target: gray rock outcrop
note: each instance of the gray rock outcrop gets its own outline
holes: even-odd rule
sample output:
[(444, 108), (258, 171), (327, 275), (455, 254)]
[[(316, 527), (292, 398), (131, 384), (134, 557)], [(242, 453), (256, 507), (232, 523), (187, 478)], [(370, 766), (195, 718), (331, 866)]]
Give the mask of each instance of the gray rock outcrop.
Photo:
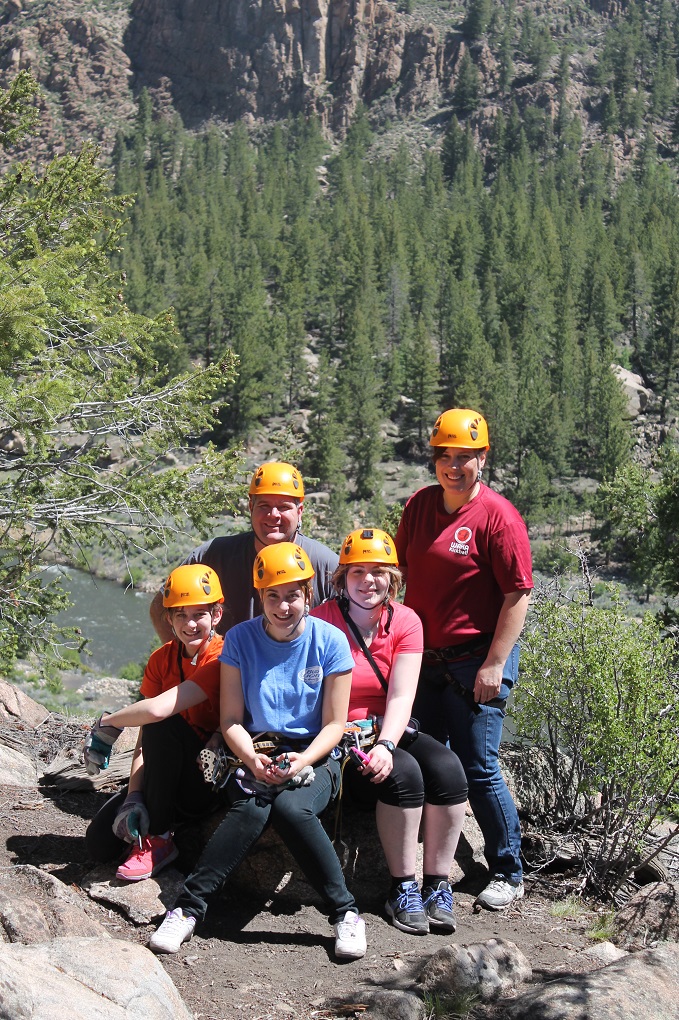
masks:
[(159, 0), (134, 0), (125, 44), (138, 84), (162, 92), (168, 90), (185, 123), (191, 127), (211, 116), (230, 120), (278, 118), (297, 113), (317, 113), (328, 128), (341, 131), (349, 124), (359, 100), (370, 104), (394, 90), (402, 110), (413, 111), (445, 94), (453, 86), (460, 44), (457, 32), (442, 33), (432, 25), (415, 25), (384, 0), (358, 0), (352, 5), (343, 0), (296, 0), (292, 3), (272, 2), (253, 4), (240, 0), (225, 3), (185, 0), (170, 5)]
[(79, 894), (49, 873), (29, 865), (18, 865), (0, 871), (0, 936), (13, 943), (33, 944), (43, 942), (57, 936), (69, 936), (73, 935), (109, 938), (109, 934), (96, 917), (89, 916), (88, 909), (94, 912), (95, 908), (84, 895)]
[(645, 413), (649, 402), (652, 396), (652, 391), (645, 386), (641, 377), (619, 365), (612, 365), (612, 371), (620, 382), (626, 399), (626, 412), (625, 416), (628, 420), (632, 420)]
[(519, 996), (509, 1004), (504, 1014), (507, 1020), (624, 1020), (676, 1020), (679, 1015), (679, 944), (667, 943), (657, 948), (634, 954), (590, 973), (571, 975), (548, 982)]
[(123, 941), (92, 938), (59, 938), (30, 946), (0, 944), (0, 1015), (9, 1018), (29, 1018), (33, 1020), (55, 1020), (61, 1016), (72, 1020), (91, 1020), (94, 1016), (112, 1020), (191, 1020), (191, 1016), (159, 962), (143, 947)]
[(37, 785), (38, 779), (38, 771), (34, 762), (22, 752), (0, 744), (0, 785), (22, 787), (33, 787)]
[(0, 723), (5, 724), (17, 721), (34, 729), (46, 721), (50, 714), (46, 708), (36, 702), (13, 685), (4, 680), (0, 680)]
[(615, 915), (615, 927), (623, 944), (635, 949), (643, 948), (658, 941), (679, 941), (679, 883), (656, 882), (643, 886)]
[(101, 865), (82, 880), (82, 887), (92, 899), (118, 907), (136, 924), (148, 924), (164, 914), (166, 910), (173, 908), (184, 881), (184, 876), (176, 869), (171, 867), (164, 870), (156, 877), (140, 882), (125, 882), (114, 878), (115, 865)]
[(443, 947), (432, 956), (419, 974), (417, 981), (424, 993), (452, 997), (471, 990), (484, 1002), (493, 1001), (514, 990), (523, 983), (531, 980), (532, 969), (528, 961), (514, 943), (500, 939), (491, 939), (486, 942), (463, 946), (455, 945)]

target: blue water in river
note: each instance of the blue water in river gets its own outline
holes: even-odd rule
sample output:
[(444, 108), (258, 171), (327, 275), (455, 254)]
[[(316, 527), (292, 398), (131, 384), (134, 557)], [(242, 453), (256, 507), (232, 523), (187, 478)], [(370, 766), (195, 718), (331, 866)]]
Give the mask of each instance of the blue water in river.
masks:
[(74, 606), (57, 616), (58, 622), (77, 627), (88, 640), (87, 650), (82, 655), (83, 665), (111, 676), (118, 676), (121, 667), (130, 662), (145, 664), (151, 651), (157, 644), (149, 616), (150, 594), (120, 585), (69, 567), (51, 566), (46, 569), (48, 576), (61, 575), (63, 588), (69, 592)]

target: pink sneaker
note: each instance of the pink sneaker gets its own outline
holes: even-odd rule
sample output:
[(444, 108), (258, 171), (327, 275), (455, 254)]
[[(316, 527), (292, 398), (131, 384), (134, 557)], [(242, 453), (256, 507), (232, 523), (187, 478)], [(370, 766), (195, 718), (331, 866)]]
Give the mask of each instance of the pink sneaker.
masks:
[(116, 874), (117, 878), (129, 881), (140, 881), (151, 877), (174, 860), (179, 855), (171, 835), (166, 836), (147, 836), (143, 839), (141, 848), (135, 844), (125, 862), (118, 867)]

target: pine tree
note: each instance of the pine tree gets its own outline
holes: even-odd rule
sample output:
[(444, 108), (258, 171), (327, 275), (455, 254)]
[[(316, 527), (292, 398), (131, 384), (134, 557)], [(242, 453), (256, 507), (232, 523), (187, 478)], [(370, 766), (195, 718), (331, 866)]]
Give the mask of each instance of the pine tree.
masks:
[(482, 36), (485, 32), (489, 22), (491, 14), (492, 6), (491, 0), (468, 0), (467, 8), (467, 12), (464, 24), (464, 32), (471, 39), (477, 39)]
[[(120, 216), (126, 203), (111, 191), (108, 176), (99, 166), (98, 152), (90, 145), (58, 157), (38, 171), (27, 162), (12, 162), (12, 147), (32, 122), (31, 104), (38, 85), (23, 71), (0, 97), (0, 148), (9, 168), (0, 179), (0, 433), (14, 438), (0, 453), (0, 658), (4, 670), (32, 649), (58, 659), (62, 645), (52, 617), (66, 600), (55, 584), (46, 584), (41, 562), (47, 548), (73, 562), (80, 561), (89, 544), (123, 550), (163, 543), (169, 530), (187, 524), (199, 531), (232, 497), (233, 457), (208, 449), (198, 471), (173, 468), (158, 472), (160, 457), (206, 431), (214, 421), (210, 401), (220, 378), (232, 379), (234, 363), (227, 357), (212, 369), (164, 381), (151, 352), (171, 345), (177, 334), (168, 314), (152, 320), (131, 312), (125, 304), (118, 271), (111, 268), (107, 257), (120, 243)], [(106, 468), (106, 442), (113, 436), (122, 453), (120, 462)]]
[(454, 108), (460, 116), (465, 117), (474, 112), (478, 107), (480, 99), (480, 78), (479, 73), (468, 51), (466, 49), (459, 65), (457, 78), (453, 92), (452, 99)]

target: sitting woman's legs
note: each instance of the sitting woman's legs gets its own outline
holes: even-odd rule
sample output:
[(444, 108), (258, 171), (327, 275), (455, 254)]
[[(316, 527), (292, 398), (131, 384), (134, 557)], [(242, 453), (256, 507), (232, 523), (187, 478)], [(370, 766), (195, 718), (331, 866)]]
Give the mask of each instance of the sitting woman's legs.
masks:
[(255, 797), (244, 794), (232, 776), (225, 788), (231, 807), (205, 848), (195, 868), (186, 879), (176, 904), (186, 914), (203, 921), (207, 909), (209, 897), (220, 889), (224, 882), (243, 859), (262, 833), (270, 817), (272, 804), (257, 804)]
[(309, 786), (281, 791), (276, 797), (272, 806), (271, 821), (312, 886), (323, 898), (329, 908), (329, 920), (333, 924), (342, 919), (348, 910), (354, 910), (358, 913), (354, 898), (347, 889), (340, 863), (331, 842), (320, 821), (319, 816), (331, 800), (339, 780), (339, 763), (330, 760), (326, 763), (315, 765), (315, 779)]
[(451, 868), (464, 822), (467, 794), (467, 783), (463, 767), (457, 755), (428, 734), (420, 733), (409, 747), (409, 753), (417, 763), (422, 773), (425, 795), (423, 817), (424, 875), (448, 876)]
[(143, 727), (142, 734), (142, 744), (144, 761), (144, 800), (149, 814), (151, 835), (158, 835), (174, 829), (178, 820), (195, 818), (207, 815), (219, 805), (219, 797), (204, 780), (197, 758), (205, 743), (205, 739), (199, 736), (180, 714)]
[(105, 862), (117, 860), (125, 853), (129, 852), (130, 844), (117, 837), (113, 832), (112, 826), (127, 796), (127, 787), (109, 798), (100, 809), (88, 825), (85, 835), (88, 856), (93, 860), (99, 862)]

